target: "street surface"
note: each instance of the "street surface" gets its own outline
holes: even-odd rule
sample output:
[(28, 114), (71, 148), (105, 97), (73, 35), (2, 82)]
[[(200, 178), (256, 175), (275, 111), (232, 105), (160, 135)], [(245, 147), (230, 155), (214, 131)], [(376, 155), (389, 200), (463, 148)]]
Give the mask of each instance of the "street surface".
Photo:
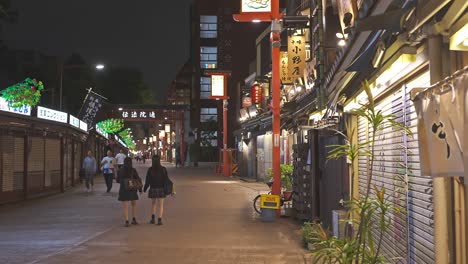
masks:
[[(289, 263), (293, 264), (305, 263), (306, 252), (302, 248), (300, 242), (300, 227), (288, 219), (281, 219), (275, 223), (262, 223), (254, 212), (251, 201), (260, 190), (265, 191), (266, 185), (255, 183), (247, 183), (215, 176), (211, 168), (176, 168), (166, 164), (170, 177), (175, 184), (177, 195), (166, 199), (163, 226), (150, 225), (150, 201), (144, 193), (138, 202), (138, 220), (141, 225), (125, 228), (120, 204), (117, 200), (118, 184), (114, 184), (111, 194), (106, 194), (102, 176), (98, 177), (97, 184), (94, 193), (85, 193), (83, 184), (63, 194), (41, 199), (0, 207), (0, 263), (52, 263), (56, 264), (87, 263), (214, 263), (218, 264), (227, 263)], [(135, 164), (140, 175), (144, 178), (149, 162), (145, 164)]]

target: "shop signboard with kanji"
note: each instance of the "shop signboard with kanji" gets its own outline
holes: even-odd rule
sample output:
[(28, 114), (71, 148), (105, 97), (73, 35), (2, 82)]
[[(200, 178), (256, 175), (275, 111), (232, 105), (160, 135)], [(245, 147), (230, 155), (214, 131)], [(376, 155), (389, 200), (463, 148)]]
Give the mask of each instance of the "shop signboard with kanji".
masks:
[(156, 113), (155, 111), (147, 110), (124, 110), (122, 111), (121, 112), (121, 118), (125, 120), (125, 121), (140, 120), (148, 120), (148, 121), (152, 120), (156, 120)]
[(260, 104), (262, 101), (262, 86), (259, 84), (254, 84), (252, 87), (251, 93), (252, 97), (252, 103), (256, 104)]
[(284, 51), (280, 53), (280, 74), (281, 82), (284, 84), (290, 84), (292, 83), (292, 79), (289, 75), (288, 64), (288, 52)]
[(297, 78), (302, 77), (305, 67), (306, 53), (306, 49), (305, 36), (292, 35), (288, 37), (288, 76), (291, 78), (292, 82)]
[(1, 97), (0, 98), (0, 111), (3, 111), (17, 114), (29, 116), (31, 115), (31, 106), (28, 105), (24, 105), (20, 107), (12, 107), (10, 103), (5, 99)]
[(271, 0), (241, 0), (241, 13), (264, 13), (271, 12)]
[(92, 92), (89, 92), (83, 105), (82, 110), (80, 113), (79, 118), (80, 119), (86, 123), (88, 127), (89, 128), (94, 126), (96, 116), (102, 106), (102, 97)]

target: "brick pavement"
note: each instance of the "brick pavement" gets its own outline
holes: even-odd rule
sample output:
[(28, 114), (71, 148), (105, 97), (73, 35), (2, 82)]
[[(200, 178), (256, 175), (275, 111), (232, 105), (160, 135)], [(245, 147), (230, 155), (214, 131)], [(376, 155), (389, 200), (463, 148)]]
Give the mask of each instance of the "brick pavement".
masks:
[[(86, 194), (81, 186), (64, 194), (8, 206), (0, 207), (0, 263), (68, 263), (243, 263), (305, 263), (306, 252), (301, 248), (299, 227), (286, 219), (281, 219), (275, 223), (261, 223), (252, 208), (251, 201), (256, 194), (265, 190), (266, 186), (213, 176), (213, 171), (206, 168), (175, 168), (168, 166), (169, 175), (176, 185), (177, 196), (166, 198), (166, 209), (163, 226), (147, 225), (150, 215), (150, 201), (143, 194), (138, 203), (138, 219), (141, 225), (124, 228), (120, 207), (117, 197), (118, 184), (114, 185), (112, 194), (105, 194), (103, 179), (98, 180), (97, 187), (94, 193)], [(136, 165), (139, 172), (142, 177), (149, 163)]]

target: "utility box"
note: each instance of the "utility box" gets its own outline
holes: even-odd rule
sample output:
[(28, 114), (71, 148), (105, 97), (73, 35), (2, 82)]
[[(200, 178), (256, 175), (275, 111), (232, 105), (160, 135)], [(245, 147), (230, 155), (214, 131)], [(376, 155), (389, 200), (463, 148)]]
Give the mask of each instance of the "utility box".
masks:
[(333, 210), (332, 213), (332, 220), (333, 236), (337, 237), (338, 238), (344, 238), (345, 236), (346, 222), (346, 211), (344, 210)]
[(263, 194), (260, 199), (261, 217), (261, 221), (264, 222), (274, 222), (276, 218), (276, 210), (280, 208), (280, 196), (276, 195), (273, 195)]

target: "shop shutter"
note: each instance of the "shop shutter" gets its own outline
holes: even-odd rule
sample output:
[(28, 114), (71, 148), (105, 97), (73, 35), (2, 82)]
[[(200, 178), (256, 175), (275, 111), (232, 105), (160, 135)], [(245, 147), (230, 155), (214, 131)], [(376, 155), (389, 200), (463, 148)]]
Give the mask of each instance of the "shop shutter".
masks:
[(434, 263), (434, 238), (433, 199), (433, 186), (432, 177), (421, 174), (418, 139), (417, 128), (417, 116), (416, 111), (410, 98), (410, 93), (413, 88), (424, 87), (430, 86), (429, 80), (430, 80), (429, 72), (426, 72), (410, 82), (404, 87), (405, 91), (405, 97), (406, 125), (411, 128), (414, 137), (408, 137), (408, 153), (407, 157), (409, 190), (408, 188), (408, 200), (409, 232), (409, 242), (410, 248), (409, 252), (411, 263)]
[(64, 148), (64, 186), (69, 188), (72, 184), (73, 172), (72, 170), (73, 166), (72, 161), (73, 163), (72, 156), (72, 144), (73, 144), (71, 139), (67, 139)]
[(55, 188), (60, 187), (60, 179), (61, 175), (60, 166), (60, 140), (56, 139), (46, 139), (46, 165), (45, 169), (46, 173), (45, 182), (45, 186)]
[(28, 171), (27, 175), (28, 183), (27, 181), (28, 190), (42, 190), (44, 187), (44, 164), (45, 160), (44, 153), (44, 138), (40, 137), (29, 137), (28, 166)]
[(1, 153), (3, 156), (3, 169), (2, 188), (2, 192), (20, 191), (23, 190), (24, 168), (24, 138), (18, 137), (9, 136), (3, 135), (5, 136), (1, 136), (1, 144), (2, 148)]
[(257, 177), (260, 181), (260, 179), (265, 179), (266, 174), (265, 167), (265, 151), (264, 146), (265, 136), (263, 135), (259, 135), (261, 136), (257, 136), (257, 151), (256, 155), (257, 161)]
[(74, 176), (75, 182), (78, 182), (79, 178), (79, 172), (81, 165), (81, 143), (75, 143), (74, 160), (75, 163), (74, 168)]
[[(382, 132), (376, 136), (374, 153), (375, 157), (373, 167), (373, 182), (379, 187), (384, 187), (386, 191), (386, 198), (402, 211), (392, 211), (389, 216), (392, 220), (392, 224), (383, 240), (382, 251), (387, 260), (397, 262), (397, 258), (409, 259), (411, 263), (433, 263), (433, 224), (432, 215), (433, 209), (431, 201), (432, 197), (432, 182), (430, 177), (422, 177), (420, 171), (417, 134), (417, 117), (409, 95), (410, 89), (424, 85), (421, 81), (428, 80), (425, 74), (407, 85), (403, 86), (376, 104), (376, 110), (381, 110), (384, 115), (394, 114), (398, 122), (405, 122), (414, 134), (413, 136), (407, 136), (387, 125)], [(361, 194), (365, 192), (368, 166), (370, 166), (368, 158), (364, 156), (359, 156), (359, 175)], [(371, 140), (372, 129), (361, 116), (358, 120), (358, 138), (361, 143)], [(405, 181), (409, 182), (407, 191)]]

